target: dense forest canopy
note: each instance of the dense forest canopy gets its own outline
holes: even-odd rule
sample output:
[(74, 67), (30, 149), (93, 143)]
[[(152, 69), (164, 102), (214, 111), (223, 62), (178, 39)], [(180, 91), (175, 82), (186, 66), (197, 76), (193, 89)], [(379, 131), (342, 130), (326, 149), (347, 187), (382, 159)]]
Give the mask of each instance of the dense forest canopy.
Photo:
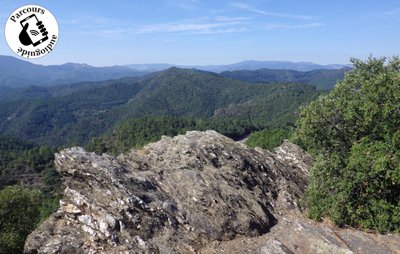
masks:
[(171, 68), (163, 72), (152, 74), (139, 78), (128, 78), (110, 81), (61, 86), (48, 88), (26, 88), (16, 93), (13, 101), (0, 101), (0, 132), (40, 144), (44, 144), (52, 146), (63, 146), (84, 145), (92, 138), (111, 132), (113, 128), (121, 122), (129, 119), (150, 116), (191, 116), (199, 118), (234, 118), (248, 122), (247, 128), (262, 129), (271, 126), (279, 127), (295, 121), (296, 109), (302, 104), (307, 103), (321, 93), (312, 86), (292, 83), (257, 84), (228, 79), (213, 73), (188, 69)]
[(299, 71), (284, 69), (269, 69), (247, 70), (228, 71), (220, 73), (220, 75), (234, 79), (250, 82), (293, 82), (312, 85), (320, 89), (325, 90), (329, 90), (333, 88), (338, 81), (343, 79), (346, 72), (351, 68), (347, 67), (345, 68), (329, 70), (325, 69), (320, 69), (308, 71)]

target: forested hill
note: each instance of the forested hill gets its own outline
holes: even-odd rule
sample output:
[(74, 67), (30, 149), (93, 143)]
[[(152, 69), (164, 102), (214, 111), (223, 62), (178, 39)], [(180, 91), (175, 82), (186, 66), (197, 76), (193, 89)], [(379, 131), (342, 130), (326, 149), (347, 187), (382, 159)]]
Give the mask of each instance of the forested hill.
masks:
[(35, 64), (9, 56), (4, 56), (0, 55), (0, 86), (2, 90), (8, 88), (25, 87), (34, 85), (39, 86), (51, 86), (63, 84), (67, 84), (76, 82), (93, 81), (100, 81), (125, 77), (131, 77), (143, 75), (148, 72), (137, 71), (130, 68), (121, 66), (101, 67), (96, 67), (84, 64), (67, 63), (60, 65), (51, 65), (47, 66)]
[[(151, 72), (162, 71), (176, 65), (168, 64), (136, 64), (121, 66), (114, 66), (96, 67), (85, 64), (69, 63), (58, 65), (48, 65), (48, 66), (36, 64), (13, 57), (9, 56), (0, 55), (0, 86), (1, 90), (23, 87), (34, 86), (51, 86), (81, 82), (96, 81), (101, 81), (126, 77), (135, 77), (142, 76)], [(223, 71), (233, 71), (248, 70), (253, 71), (258, 69), (267, 68), (275, 70), (278, 69), (304, 71), (308, 71), (317, 69), (332, 70), (332, 71), (345, 66), (341, 65), (321, 65), (310, 63), (299, 63), (276, 61), (246, 61), (238, 63), (227, 65), (199, 66), (182, 66), (179, 68), (194, 68), (219, 73)], [(270, 80), (273, 81), (278, 81), (299, 82), (299, 80)]]
[(248, 70), (228, 71), (220, 73), (222, 76), (243, 81), (254, 82), (295, 82), (307, 84), (315, 86), (320, 89), (331, 89), (335, 86), (336, 82), (343, 79), (346, 72), (350, 70), (350, 68), (334, 69), (322, 69), (307, 71), (303, 72), (303, 71), (290, 70), (282, 69), (278, 70), (274, 69), (267, 69), (263, 69), (253, 70)]
[(311, 94), (315, 92), (315, 88), (305, 85), (300, 84), (276, 83), (272, 84), (250, 83), (229, 79), (214, 73), (190, 69), (181, 69), (173, 67), (161, 73), (149, 81), (137, 95), (124, 108), (126, 112), (129, 112), (129, 116), (133, 117), (151, 115), (171, 115), (176, 116), (189, 115), (199, 117), (209, 117), (217, 115), (227, 115), (229, 110), (229, 116), (242, 115), (239, 111), (252, 106), (271, 100), (280, 95), (287, 96), (291, 96), (294, 92), (298, 95)]
[(139, 78), (127, 78), (103, 82), (82, 83), (74, 85), (60, 86), (50, 88), (36, 87), (27, 88), (29, 93), (22, 96), (26, 89), (17, 91), (14, 97), (15, 101), (0, 102), (0, 132), (41, 144), (58, 145), (69, 145), (84, 144), (92, 138), (112, 129), (114, 125), (126, 119), (147, 116), (167, 115), (172, 116), (187, 116), (220, 119), (224, 118), (239, 119), (252, 128), (259, 129), (272, 125), (285, 125), (294, 121), (295, 113), (299, 105), (306, 103), (316, 97), (319, 93), (313, 86), (290, 83), (261, 84), (244, 82), (230, 79), (213, 73), (189, 69), (171, 68), (163, 72), (155, 73)]

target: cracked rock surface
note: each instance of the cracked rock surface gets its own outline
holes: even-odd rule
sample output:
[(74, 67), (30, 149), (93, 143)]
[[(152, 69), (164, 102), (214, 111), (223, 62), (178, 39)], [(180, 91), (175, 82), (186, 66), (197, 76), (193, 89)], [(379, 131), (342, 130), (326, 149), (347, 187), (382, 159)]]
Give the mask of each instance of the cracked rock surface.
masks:
[(377, 236), (352, 230), (340, 230), (302, 218), (299, 200), (307, 185), (308, 173), (313, 158), (293, 144), (286, 142), (273, 153), (262, 149), (252, 149), (213, 131), (200, 132), (192, 131), (174, 138), (164, 137), (158, 142), (147, 145), (141, 150), (135, 150), (115, 158), (106, 154), (99, 156), (78, 147), (67, 149), (56, 154), (55, 163), (62, 176), (65, 189), (59, 209), (28, 237), (25, 246), (25, 253), (220, 253), (395, 253), (400, 249), (399, 238), (395, 236)]

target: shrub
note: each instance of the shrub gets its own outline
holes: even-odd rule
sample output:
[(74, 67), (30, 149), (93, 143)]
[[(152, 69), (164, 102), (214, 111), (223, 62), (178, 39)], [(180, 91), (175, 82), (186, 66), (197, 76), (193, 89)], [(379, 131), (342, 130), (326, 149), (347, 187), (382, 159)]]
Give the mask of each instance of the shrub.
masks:
[(35, 227), (39, 221), (40, 217), (41, 193), (37, 191), (18, 186), (9, 186), (0, 191), (0, 253), (22, 253), (25, 240), (28, 235)]
[(268, 130), (270, 129), (266, 129), (261, 131), (252, 133), (249, 137), (246, 142), (246, 144), (252, 147), (259, 147), (270, 150), (277, 147), (281, 145), (286, 138), (287, 138), (289, 133), (287, 130), (281, 129), (276, 129)]
[(354, 67), (329, 95), (320, 97), (302, 110), (297, 123), (297, 128), (292, 138), (297, 143), (316, 156), (316, 162), (312, 169), (310, 183), (305, 199), (309, 212), (310, 217), (317, 219), (327, 216), (339, 225), (348, 225), (379, 230), (379, 232), (400, 231), (400, 59), (396, 57), (391, 59), (370, 57), (367, 61), (352, 60)]

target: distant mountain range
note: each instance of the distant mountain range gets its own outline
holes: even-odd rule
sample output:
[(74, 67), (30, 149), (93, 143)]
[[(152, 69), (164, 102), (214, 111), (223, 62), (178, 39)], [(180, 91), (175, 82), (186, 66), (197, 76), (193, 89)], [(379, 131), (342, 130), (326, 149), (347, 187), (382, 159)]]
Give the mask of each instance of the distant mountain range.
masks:
[(155, 71), (159, 71), (167, 69), (171, 67), (186, 68), (196, 68), (194, 69), (209, 71), (218, 73), (226, 71), (247, 70), (270, 69), (281, 69), (286, 70), (305, 71), (309, 71), (313, 70), (322, 69), (330, 70), (351, 67), (351, 65), (343, 65), (337, 64), (321, 65), (309, 62), (301, 62), (279, 61), (261, 61), (250, 60), (237, 63), (225, 65), (195, 65), (191, 66), (166, 64), (163, 63), (159, 64), (135, 64), (125, 65), (125, 66), (136, 70), (152, 72)]
[(73, 83), (88, 81), (100, 81), (125, 77), (131, 77), (143, 75), (145, 73), (121, 66), (103, 67), (95, 67), (84, 64), (67, 63), (60, 65), (52, 65), (46, 66), (35, 64), (9, 56), (0, 56), (0, 86), (13, 87), (24, 87), (33, 85), (40, 86), (48, 86)]
[[(47, 66), (34, 64), (9, 56), (0, 56), (0, 86), (13, 88), (17, 87), (38, 86), (49, 86), (91, 81), (101, 81), (126, 77), (135, 77), (144, 75), (151, 72), (162, 71), (172, 67), (187, 68), (191, 68), (218, 73), (226, 71), (230, 71), (245, 70), (252, 71), (264, 68), (273, 69), (304, 71), (309, 71), (319, 69), (334, 70), (349, 66), (347, 65), (321, 65), (305, 62), (300, 62), (296, 63), (292, 62), (276, 61), (244, 61), (239, 63), (228, 65), (190, 66), (183, 66), (168, 64), (134, 64), (122, 66), (96, 67), (84, 64), (68, 63), (60, 65), (51, 65)], [(276, 81), (289, 81), (287, 80), (273, 80)]]

